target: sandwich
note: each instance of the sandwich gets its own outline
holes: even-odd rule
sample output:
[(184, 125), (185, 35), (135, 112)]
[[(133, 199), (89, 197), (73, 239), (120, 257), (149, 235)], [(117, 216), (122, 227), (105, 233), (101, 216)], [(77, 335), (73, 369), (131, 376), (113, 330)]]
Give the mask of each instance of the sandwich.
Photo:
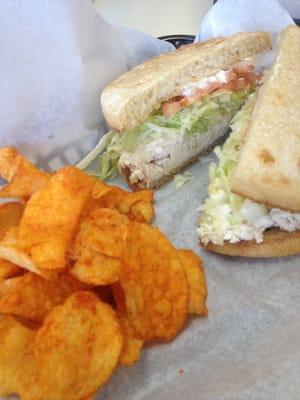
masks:
[(259, 257), (277, 257), (300, 253), (300, 61), (300, 29), (296, 26), (289, 26), (280, 35), (276, 58), (272, 68), (265, 75), (263, 85), (250, 95), (245, 104), (235, 116), (231, 124), (231, 133), (223, 145), (214, 149), (218, 160), (218, 165), (212, 164), (209, 169), (210, 181), (208, 192), (209, 196), (201, 207), (201, 215), (197, 231), (200, 238), (201, 245), (206, 249), (214, 252), (232, 256)]
[(154, 58), (132, 69), (110, 84), (102, 91), (101, 104), (104, 116), (111, 129), (105, 150), (100, 156), (98, 175), (101, 179), (109, 179), (117, 173), (121, 173), (134, 190), (159, 187), (190, 163), (195, 161), (226, 133), (233, 115), (237, 112), (260, 81), (261, 75), (251, 63), (251, 57), (271, 49), (270, 36), (266, 32), (238, 33), (230, 37), (213, 39), (206, 42), (183, 46), (177, 50)]

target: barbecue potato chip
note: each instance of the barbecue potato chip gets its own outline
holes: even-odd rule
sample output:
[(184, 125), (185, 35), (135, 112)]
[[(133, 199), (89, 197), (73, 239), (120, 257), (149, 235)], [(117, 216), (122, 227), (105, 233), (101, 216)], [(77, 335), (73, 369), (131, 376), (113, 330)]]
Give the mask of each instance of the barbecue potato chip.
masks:
[(29, 256), (23, 251), (19, 248), (18, 243), (18, 227), (12, 227), (7, 229), (4, 236), (0, 242), (0, 258), (8, 261), (27, 270), (35, 273), (41, 276), (46, 279), (53, 279), (57, 277), (56, 271), (48, 271), (40, 269), (34, 264)]
[(49, 313), (42, 327), (37, 334), (35, 344), (35, 352), (37, 364), (38, 377), (45, 399), (50, 400), (77, 400), (91, 395), (108, 380), (117, 364), (123, 344), (123, 336), (120, 324), (114, 312), (110, 306), (100, 301), (94, 293), (81, 291), (72, 294), (63, 305), (58, 306)]
[(32, 382), (31, 379), (35, 374), (34, 347), (35, 331), (26, 327), (14, 318), (11, 316), (0, 316), (0, 349), (1, 354), (0, 359), (0, 395), (5, 396), (13, 393), (17, 393), (21, 395), (29, 388)]
[(12, 277), (19, 274), (23, 271), (20, 267), (6, 260), (2, 259), (0, 259), (0, 283), (1, 285), (1, 280), (4, 279)]
[(119, 363), (122, 365), (130, 365), (134, 363), (140, 359), (140, 354), (144, 341), (136, 335), (134, 330), (131, 325), (126, 315), (126, 303), (125, 294), (122, 288), (119, 283), (115, 283), (112, 287), (113, 296), (118, 309), (118, 315), (122, 328), (124, 336), (124, 342), (122, 351), (120, 357)]
[(32, 195), (27, 204), (20, 223), (19, 232), (19, 244), (22, 249), (30, 255), (35, 265), (41, 269), (60, 269), (66, 266), (66, 252), (72, 238), (75, 233), (79, 218), (91, 191), (93, 184), (93, 179), (76, 168), (71, 166), (62, 168), (54, 175), (52, 176), (47, 185)]
[(115, 282), (119, 279), (120, 273), (121, 263), (119, 259), (111, 257), (93, 250), (89, 249), (83, 249), (79, 259), (75, 263), (70, 269), (70, 273), (79, 281), (87, 284), (95, 286), (102, 285), (107, 285), (111, 284)]
[(29, 161), (18, 152), (15, 148), (9, 147), (0, 148), (0, 176), (10, 183), (0, 188), (0, 197), (15, 197), (28, 198), (36, 191), (45, 186), (48, 182), (51, 175), (38, 169)]
[(64, 273), (58, 280), (52, 281), (47, 281), (35, 274), (31, 273), (27, 273), (21, 276), (0, 281), (0, 313), (6, 314), (10, 314), (30, 320), (42, 322), (49, 312), (56, 306), (63, 303), (70, 295), (76, 291), (82, 290), (84, 286), (69, 275)]
[(157, 339), (167, 340), (173, 338), (183, 326), (187, 315), (188, 299), (188, 286), (185, 273), (179, 259), (177, 251), (159, 230), (146, 224), (133, 223), (129, 225), (127, 242), (121, 262), (121, 271), (119, 283), (125, 294), (126, 315), (137, 337), (144, 340)]
[(85, 397), (79, 400), (92, 400), (94, 397), (94, 395), (86, 397)]
[(124, 365), (129, 366), (136, 362), (140, 359), (140, 353), (144, 342), (142, 339), (135, 337), (134, 331), (131, 326), (126, 316), (122, 316), (118, 314), (119, 318), (122, 328), (124, 336), (124, 341), (122, 350), (119, 361), (120, 365)]
[(75, 240), (74, 253), (76, 259), (83, 249), (87, 248), (92, 249), (108, 256), (119, 258), (121, 256), (127, 233), (127, 226), (130, 221), (125, 215), (120, 214), (117, 210), (101, 208), (94, 210), (89, 214), (81, 219), (78, 235), (77, 233)]
[(103, 196), (109, 192), (113, 189), (113, 186), (111, 186), (102, 181), (102, 180), (94, 178), (94, 183), (92, 191), (92, 198), (97, 199), (99, 199)]
[(102, 208), (104, 209), (95, 209), (81, 219), (79, 230), (74, 242), (74, 246), (71, 257), (77, 261), (70, 270), (71, 274), (81, 281), (93, 285), (105, 285), (114, 283), (119, 279), (121, 263), (119, 259), (123, 251), (127, 233), (127, 226), (130, 221), (126, 216), (121, 214), (116, 210)]
[(192, 314), (207, 315), (207, 309), (205, 305), (207, 294), (207, 288), (206, 281), (202, 264), (202, 260), (191, 250), (178, 250), (179, 257), (182, 265), (185, 271), (189, 287), (189, 295), (188, 312)]
[(10, 227), (18, 225), (21, 219), (24, 209), (24, 205), (21, 204), (16, 202), (8, 202), (10, 203), (1, 204), (0, 207), (0, 229), (1, 233), (0, 235), (2, 238), (2, 232), (5, 232), (6, 229)]
[[(152, 219), (154, 212), (153, 205), (152, 207), (154, 192), (151, 190), (142, 190), (138, 192), (129, 192), (125, 191), (120, 188), (116, 187), (112, 187), (105, 192), (103, 189), (102, 191), (98, 190), (93, 192), (93, 198), (98, 199), (99, 206), (105, 208), (112, 208), (117, 209), (120, 213), (128, 215), (131, 218), (140, 222), (148, 222)], [(133, 207), (138, 201), (142, 203), (137, 207)]]
[(128, 215), (130, 219), (137, 222), (141, 222), (150, 223), (152, 219), (154, 214), (154, 210), (153, 205), (149, 202), (143, 200), (139, 200), (131, 206), (130, 211)]

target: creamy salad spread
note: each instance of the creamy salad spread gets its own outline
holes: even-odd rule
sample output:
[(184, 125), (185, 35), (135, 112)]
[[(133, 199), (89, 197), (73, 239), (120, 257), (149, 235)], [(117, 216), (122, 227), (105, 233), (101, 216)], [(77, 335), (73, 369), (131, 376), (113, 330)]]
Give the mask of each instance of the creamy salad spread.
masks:
[(279, 228), (285, 231), (292, 232), (300, 229), (300, 213), (294, 213), (275, 208), (268, 208), (265, 206), (244, 198), (230, 191), (229, 181), (232, 170), (236, 164), (241, 145), (251, 114), (255, 99), (255, 94), (252, 94), (244, 107), (236, 114), (231, 125), (232, 132), (227, 140), (222, 147), (218, 147), (214, 150), (220, 164), (211, 164), (209, 169), (210, 183), (208, 190), (209, 196), (205, 202), (200, 208), (202, 212), (200, 219), (200, 225), (197, 231), (201, 241), (205, 244), (211, 242), (218, 245), (222, 245), (226, 241), (232, 243), (236, 243), (243, 240), (247, 241), (254, 240), (258, 243), (263, 242), (263, 234), (266, 229), (272, 228)]
[(204, 78), (196, 82), (191, 83), (183, 87), (182, 94), (184, 96), (188, 96), (188, 97), (192, 96), (195, 91), (195, 89), (205, 89), (211, 85), (213, 83), (227, 83), (229, 82), (229, 78), (230, 76), (229, 71), (221, 70), (214, 75), (209, 77)]

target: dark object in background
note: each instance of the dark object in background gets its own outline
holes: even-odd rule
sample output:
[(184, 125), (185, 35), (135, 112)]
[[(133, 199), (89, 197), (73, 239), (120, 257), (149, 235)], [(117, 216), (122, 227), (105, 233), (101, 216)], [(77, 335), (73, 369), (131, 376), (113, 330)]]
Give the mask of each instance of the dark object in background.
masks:
[(179, 48), (182, 45), (193, 43), (194, 39), (195, 39), (195, 35), (176, 34), (172, 35), (162, 36), (157, 39), (168, 41), (175, 46), (175, 48)]

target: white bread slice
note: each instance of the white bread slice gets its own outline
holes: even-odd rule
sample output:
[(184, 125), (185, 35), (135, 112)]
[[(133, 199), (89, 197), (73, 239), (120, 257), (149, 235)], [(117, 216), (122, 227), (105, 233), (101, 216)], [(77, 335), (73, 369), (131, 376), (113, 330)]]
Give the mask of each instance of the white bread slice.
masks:
[(230, 183), (232, 191), (258, 202), (283, 209), (299, 212), (300, 208), (300, 28), (291, 25), (281, 34), (277, 56), (274, 64), (258, 96), (249, 128), (239, 156), (239, 160), (233, 172)]
[(265, 32), (257, 32), (247, 33), (243, 32), (228, 37), (214, 39), (201, 43), (183, 46), (177, 50), (154, 58), (134, 68), (107, 86), (103, 91), (101, 97), (102, 110), (106, 120), (111, 127), (118, 131), (130, 130), (146, 119), (151, 113), (159, 108), (162, 102), (180, 94), (183, 86), (189, 83), (217, 73), (220, 69), (226, 69), (235, 63), (253, 55), (271, 49), (271, 41), (269, 35)]
[(206, 245), (200, 242), (201, 247), (209, 251), (220, 254), (230, 256), (261, 258), (269, 258), (293, 255), (300, 253), (300, 231), (292, 232), (287, 232), (277, 229), (272, 229), (265, 232), (263, 242), (258, 244), (254, 241), (244, 241), (237, 243), (233, 243), (225, 242), (224, 245), (217, 245), (210, 242)]

